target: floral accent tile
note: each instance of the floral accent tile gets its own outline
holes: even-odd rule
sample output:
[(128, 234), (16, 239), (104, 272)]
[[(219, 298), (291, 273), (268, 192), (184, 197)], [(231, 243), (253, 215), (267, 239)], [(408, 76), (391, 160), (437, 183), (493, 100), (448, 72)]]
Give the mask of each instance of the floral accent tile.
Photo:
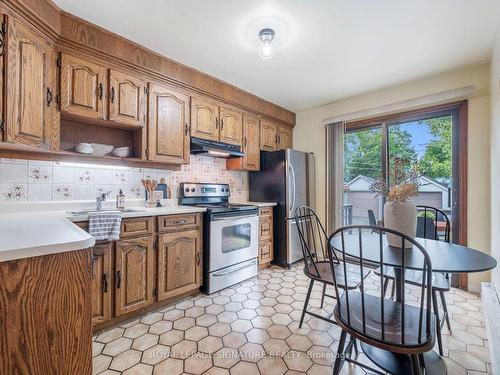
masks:
[(54, 185), (53, 194), (53, 199), (56, 200), (74, 200), (74, 185), (72, 184), (56, 184), (58, 185)]
[(75, 171), (75, 184), (90, 184), (94, 182), (95, 178), (95, 171), (91, 169), (81, 168), (76, 168)]
[(51, 183), (52, 181), (52, 167), (43, 165), (32, 165), (30, 164), (28, 168), (28, 183), (36, 184)]
[(27, 199), (26, 189), (26, 184), (22, 184), (18, 183), (8, 184), (2, 183), (0, 186), (0, 191), (1, 199), (5, 201), (23, 201)]
[(143, 186), (141, 185), (138, 185), (134, 186), (129, 186), (129, 188), (128, 195), (125, 191), (127, 199), (128, 198), (135, 199), (144, 199), (145, 197), (145, 190)]
[(129, 174), (127, 170), (114, 170), (112, 173), (112, 178), (113, 184), (121, 185), (123, 184), (128, 184)]

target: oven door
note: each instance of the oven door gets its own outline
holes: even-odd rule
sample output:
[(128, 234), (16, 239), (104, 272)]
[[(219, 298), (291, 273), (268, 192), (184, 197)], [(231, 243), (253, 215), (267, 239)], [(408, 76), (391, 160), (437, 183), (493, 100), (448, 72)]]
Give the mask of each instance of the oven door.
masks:
[(235, 212), (219, 214), (212, 214), (210, 220), (210, 242), (208, 271), (211, 272), (254, 258), (258, 258), (258, 227), (259, 219), (257, 210), (247, 212)]

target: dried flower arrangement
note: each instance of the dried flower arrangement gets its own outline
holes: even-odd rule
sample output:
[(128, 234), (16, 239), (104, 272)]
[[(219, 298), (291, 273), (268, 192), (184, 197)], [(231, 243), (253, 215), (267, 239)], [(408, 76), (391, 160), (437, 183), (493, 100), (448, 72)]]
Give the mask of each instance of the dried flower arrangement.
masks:
[(392, 159), (393, 167), (389, 172), (389, 177), (387, 183), (382, 176), (373, 182), (373, 183), (370, 187), (370, 191), (377, 194), (377, 196), (385, 196), (388, 202), (405, 202), (410, 198), (418, 195), (419, 181), (420, 174), (419, 173), (416, 164), (412, 164), (406, 159), (396, 157)]

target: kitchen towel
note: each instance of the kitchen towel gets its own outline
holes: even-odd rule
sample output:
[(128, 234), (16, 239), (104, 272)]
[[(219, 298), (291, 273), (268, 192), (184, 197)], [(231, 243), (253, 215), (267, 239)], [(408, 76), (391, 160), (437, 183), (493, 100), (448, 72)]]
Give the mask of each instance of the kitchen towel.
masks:
[(120, 232), (122, 216), (121, 212), (117, 211), (100, 211), (98, 212), (93, 212), (89, 213), (89, 234), (93, 236), (97, 240), (118, 240)]

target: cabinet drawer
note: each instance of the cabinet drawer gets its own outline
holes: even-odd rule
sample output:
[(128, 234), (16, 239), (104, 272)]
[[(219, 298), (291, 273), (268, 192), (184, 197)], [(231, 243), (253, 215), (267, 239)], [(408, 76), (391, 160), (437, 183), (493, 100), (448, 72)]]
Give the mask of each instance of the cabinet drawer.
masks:
[(266, 218), (271, 218), (272, 216), (273, 211), (273, 207), (263, 207), (259, 209), (259, 214), (261, 218), (268, 217)]
[(263, 220), (261, 219), (259, 223), (259, 240), (268, 240), (272, 239), (272, 233), (273, 235), (272, 228), (272, 221), (270, 220)]
[(153, 233), (153, 217), (142, 217), (140, 218), (135, 218), (123, 219), (121, 226), (121, 232), (120, 237), (130, 237), (134, 236), (145, 235)]
[(176, 215), (170, 215), (162, 216), (158, 217), (158, 231), (161, 232), (196, 227), (200, 226), (201, 218), (201, 214), (180, 214)]
[(259, 264), (262, 264), (267, 263), (273, 260), (273, 244), (270, 240), (266, 242), (261, 242), (259, 245)]

